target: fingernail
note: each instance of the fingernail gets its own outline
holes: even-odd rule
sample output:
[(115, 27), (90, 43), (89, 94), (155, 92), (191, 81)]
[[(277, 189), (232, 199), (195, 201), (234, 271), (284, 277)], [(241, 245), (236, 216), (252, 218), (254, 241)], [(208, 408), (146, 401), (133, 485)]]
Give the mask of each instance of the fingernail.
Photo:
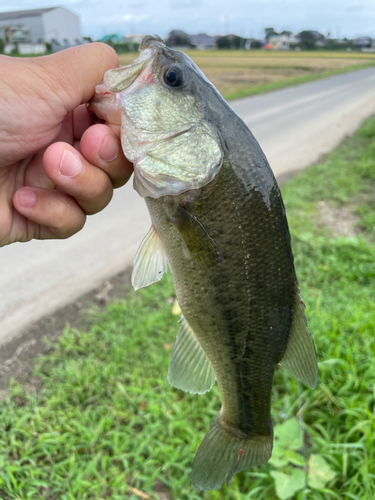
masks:
[(102, 161), (112, 161), (118, 156), (119, 152), (119, 146), (118, 142), (113, 136), (109, 135), (108, 135), (105, 140), (104, 140), (99, 152), (99, 156)]
[(17, 201), (19, 205), (25, 208), (31, 208), (35, 203), (36, 199), (36, 195), (34, 191), (26, 189), (23, 189), (17, 192)]
[(73, 177), (77, 175), (81, 172), (82, 168), (82, 162), (79, 156), (66, 149), (63, 154), (60, 165), (59, 171), (61, 175), (69, 177)]

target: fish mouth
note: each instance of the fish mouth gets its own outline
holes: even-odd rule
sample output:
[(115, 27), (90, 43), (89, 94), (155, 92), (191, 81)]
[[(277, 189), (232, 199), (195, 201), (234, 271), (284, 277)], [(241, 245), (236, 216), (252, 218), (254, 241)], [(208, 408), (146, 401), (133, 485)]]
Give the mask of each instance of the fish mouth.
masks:
[(161, 49), (165, 49), (165, 44), (161, 38), (156, 35), (144, 37), (141, 43), (139, 57), (130, 64), (123, 67), (109, 70), (105, 73), (103, 83), (97, 85), (95, 94), (88, 104), (88, 109), (95, 113), (97, 117), (109, 123), (121, 126), (123, 130), (122, 143), (125, 155), (129, 161), (136, 162), (146, 155), (148, 150), (157, 142), (172, 139), (190, 130), (190, 124), (185, 126), (167, 130), (161, 133), (139, 128), (132, 120), (127, 111), (127, 101), (131, 94), (141, 92), (146, 87), (155, 83), (158, 77), (153, 71), (153, 63), (157, 54)]
[(97, 92), (103, 92), (102, 85), (105, 85), (105, 90), (114, 93), (120, 92), (130, 87), (143, 72), (146, 67), (150, 67), (159, 49), (163, 44), (162, 38), (156, 36), (147, 36), (143, 39), (139, 49), (140, 53), (139, 57), (130, 64), (124, 67), (108, 70), (104, 76), (104, 83), (97, 88)]
[(121, 68), (111, 69), (106, 72), (102, 83), (96, 86), (95, 93), (86, 107), (95, 114), (99, 118), (119, 125), (121, 124), (120, 111), (119, 107), (121, 99), (127, 94), (139, 89), (153, 82), (152, 68), (152, 64), (156, 54), (164, 42), (159, 36), (155, 35), (153, 36), (147, 36), (143, 39), (139, 49), (140, 53), (139, 57), (130, 64)]

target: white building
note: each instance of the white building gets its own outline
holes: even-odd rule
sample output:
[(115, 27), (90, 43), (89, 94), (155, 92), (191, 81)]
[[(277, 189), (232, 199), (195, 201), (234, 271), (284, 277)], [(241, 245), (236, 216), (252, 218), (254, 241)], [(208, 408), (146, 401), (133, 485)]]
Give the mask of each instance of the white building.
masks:
[(273, 35), (269, 37), (268, 44), (272, 49), (283, 50), (289, 50), (290, 48), (290, 44), (296, 44), (298, 41), (294, 36), (290, 35)]
[(51, 7), (38, 9), (0, 12), (0, 36), (6, 44), (12, 44), (15, 42), (38, 44), (45, 42), (54, 43), (56, 42), (64, 46), (74, 45), (82, 41), (82, 37), (80, 23), (80, 19), (78, 15), (63, 7)]

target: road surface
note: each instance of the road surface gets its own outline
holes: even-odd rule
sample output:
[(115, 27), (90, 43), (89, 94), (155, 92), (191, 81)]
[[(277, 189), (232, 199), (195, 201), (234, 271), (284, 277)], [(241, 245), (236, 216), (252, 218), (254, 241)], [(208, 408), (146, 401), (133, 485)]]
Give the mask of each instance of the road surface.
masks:
[[(113, 201), (103, 212), (89, 218), (83, 230), (68, 240), (34, 241), (0, 248), (1, 269), (0, 278), (0, 345), (19, 335), (24, 327), (70, 302), (99, 284), (103, 280), (131, 265), (138, 245), (150, 227), (150, 220), (144, 202), (133, 189), (131, 181), (127, 186), (116, 191)], [(354, 132), (365, 118), (375, 112), (375, 67), (261, 95), (234, 101), (230, 103), (250, 128), (262, 147), (278, 179), (306, 167), (339, 144), (344, 137)]]

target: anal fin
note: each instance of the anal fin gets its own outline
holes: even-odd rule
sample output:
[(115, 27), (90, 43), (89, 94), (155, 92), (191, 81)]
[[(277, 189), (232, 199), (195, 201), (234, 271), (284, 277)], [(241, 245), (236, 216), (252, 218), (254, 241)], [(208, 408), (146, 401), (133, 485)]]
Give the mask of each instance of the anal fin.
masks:
[(299, 293), (299, 288), (297, 284), (296, 295), (296, 300), (291, 330), (289, 336), (287, 348), (283, 358), (279, 364), (288, 371), (304, 384), (313, 389), (316, 387), (318, 379), (318, 369), (316, 353), (314, 342), (310, 332), (307, 326), (307, 318), (304, 312), (305, 305)]
[(181, 325), (171, 355), (168, 373), (168, 380), (171, 385), (175, 387), (194, 394), (202, 394), (209, 391), (215, 382), (215, 376), (213, 368), (206, 354), (202, 348), (195, 334), (188, 324), (183, 316), (181, 316)]
[(163, 275), (167, 270), (167, 259), (163, 245), (158, 234), (152, 225), (149, 231), (141, 243), (135, 258), (131, 281), (135, 290), (149, 285), (161, 279)]

